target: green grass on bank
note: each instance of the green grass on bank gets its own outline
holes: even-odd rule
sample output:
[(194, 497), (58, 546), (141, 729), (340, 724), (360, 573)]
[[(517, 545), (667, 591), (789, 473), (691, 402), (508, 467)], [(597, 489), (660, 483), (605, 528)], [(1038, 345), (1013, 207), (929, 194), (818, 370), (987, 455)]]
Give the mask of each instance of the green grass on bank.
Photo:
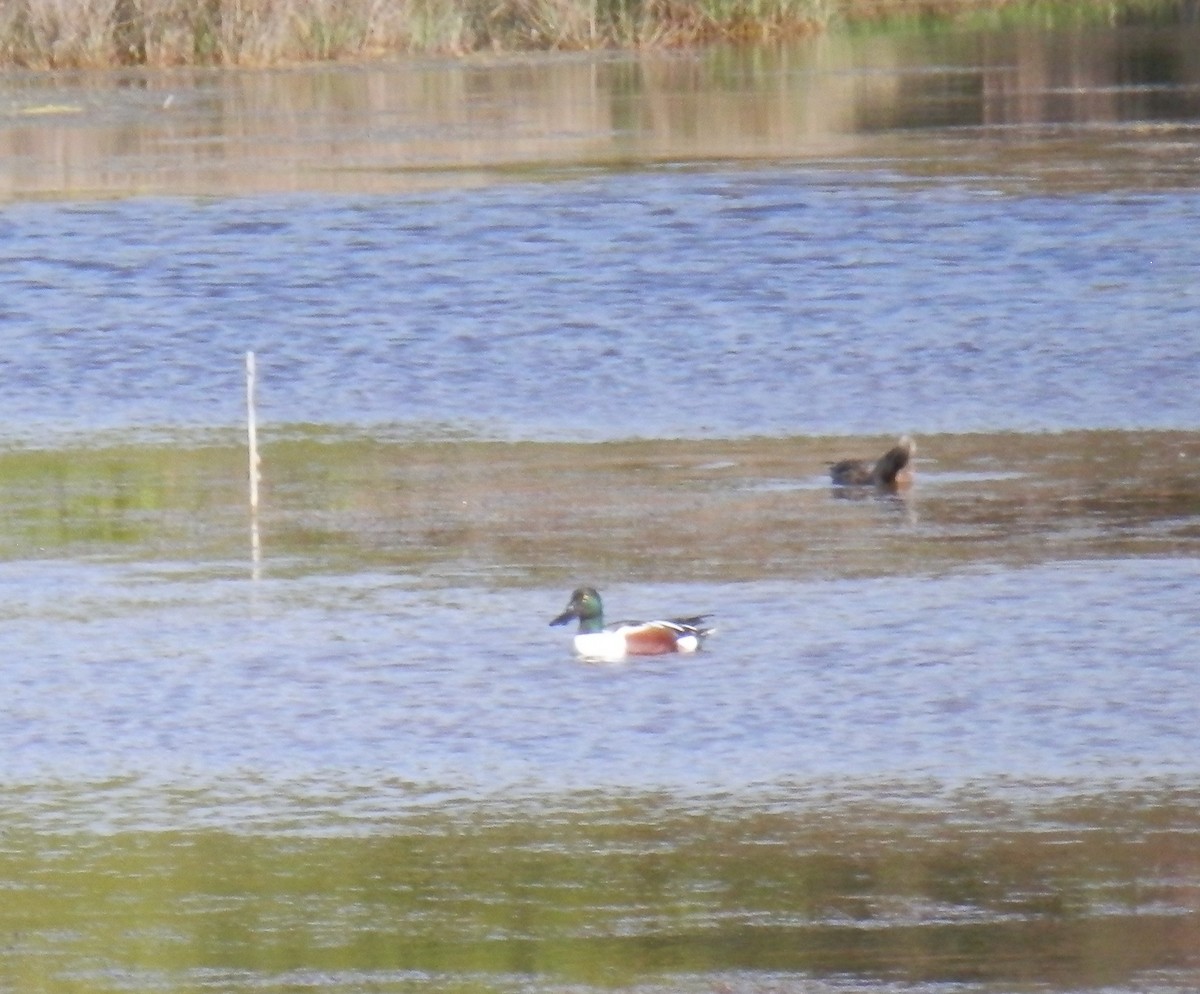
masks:
[(1169, 17), (1190, 0), (5, 0), (0, 5), (0, 66), (39, 68), (200, 65), (263, 65), (343, 59), (370, 59), (393, 55), (686, 46), (725, 40), (769, 41), (823, 30), (833, 23), (875, 23), (881, 20), (948, 23), (981, 17), (1118, 19), (1151, 15)]

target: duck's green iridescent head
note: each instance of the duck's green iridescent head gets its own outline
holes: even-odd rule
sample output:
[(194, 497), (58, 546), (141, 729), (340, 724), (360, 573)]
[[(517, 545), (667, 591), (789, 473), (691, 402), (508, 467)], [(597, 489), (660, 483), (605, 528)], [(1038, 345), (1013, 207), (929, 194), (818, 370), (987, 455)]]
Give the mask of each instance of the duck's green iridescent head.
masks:
[(591, 587), (580, 587), (574, 591), (565, 610), (550, 622), (552, 626), (565, 624), (572, 619), (578, 619), (580, 623), (580, 632), (600, 631), (603, 627), (603, 610), (600, 596), (596, 589)]

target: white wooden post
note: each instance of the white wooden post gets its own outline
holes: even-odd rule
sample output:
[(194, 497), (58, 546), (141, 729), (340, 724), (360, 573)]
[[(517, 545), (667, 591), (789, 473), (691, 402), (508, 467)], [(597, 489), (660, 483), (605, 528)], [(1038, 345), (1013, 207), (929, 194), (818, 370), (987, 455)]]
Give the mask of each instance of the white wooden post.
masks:
[(249, 501), (250, 511), (252, 575), (254, 579), (258, 580), (261, 558), (261, 549), (258, 518), (260, 463), (257, 440), (256, 383), (256, 366), (255, 353), (249, 350), (246, 354), (246, 386), (249, 480)]

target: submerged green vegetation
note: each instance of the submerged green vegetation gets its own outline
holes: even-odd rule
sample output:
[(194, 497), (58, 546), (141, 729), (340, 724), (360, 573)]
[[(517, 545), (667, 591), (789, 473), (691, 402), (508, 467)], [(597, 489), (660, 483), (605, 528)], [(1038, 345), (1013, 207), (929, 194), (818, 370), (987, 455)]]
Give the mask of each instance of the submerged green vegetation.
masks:
[(1180, 0), (843, 0), (336, 0), (9, 0), (0, 6), (0, 65), (39, 68), (199, 65), (262, 65), (342, 59), (369, 59), (405, 54), (450, 54), (698, 45), (718, 41), (769, 41), (823, 30), (835, 23), (862, 24), (893, 20), (939, 24), (986, 17), (1115, 21), (1146, 16), (1171, 17)]
[[(1200, 499), (1191, 436), (1176, 432), (1080, 432), (1055, 435), (931, 436), (921, 441), (930, 456), (908, 495), (831, 493), (825, 465), (849, 443), (821, 438), (617, 442), (604, 444), (518, 443), (460, 440), (376, 440), (312, 428), (265, 440), (260, 518), (264, 565), (269, 571), (383, 568), (436, 583), (483, 577), (565, 586), (581, 574), (717, 580), (922, 572), (997, 561), (1026, 563), (1105, 556), (1192, 555), (1200, 545)], [(87, 555), (219, 565), (247, 558), (248, 524), (245, 447), (233, 436), (215, 434), (207, 444), (184, 440), (0, 452), (0, 559), (22, 560)], [(995, 452), (1005, 451), (1004, 471), (996, 472)]]
[[(994, 793), (943, 797), (943, 807), (828, 796), (811, 808), (784, 791), (764, 810), (723, 802), (682, 804), (652, 795), (555, 797), (543, 803), (443, 807), (361, 823), (331, 821), (310, 831), (245, 831), (229, 825), (60, 832), (49, 829), (58, 813), (99, 799), (107, 811), (129, 799), (129, 784), (115, 783), (93, 795), (64, 788), (49, 807), (22, 789), (0, 789), (7, 843), (0, 852), (0, 875), (6, 884), (0, 919), (7, 943), (0, 981), (6, 989), (35, 991), (236, 990), (401, 991), (614, 990), (657, 982), (669, 990), (825, 990), (821, 977), (857, 978), (856, 990), (893, 989), (886, 981), (900, 975), (915, 987), (1054, 989), (1068, 977), (1082, 987), (1131, 989), (1166, 962), (1177, 966), (1182, 989), (1200, 936), (1195, 914), (1197, 806), (1194, 789), (1157, 783), (1095, 796), (1033, 791), (1027, 801)], [(165, 800), (177, 818), (205, 798), (195, 792)], [(779, 981), (808, 978), (801, 988)]]

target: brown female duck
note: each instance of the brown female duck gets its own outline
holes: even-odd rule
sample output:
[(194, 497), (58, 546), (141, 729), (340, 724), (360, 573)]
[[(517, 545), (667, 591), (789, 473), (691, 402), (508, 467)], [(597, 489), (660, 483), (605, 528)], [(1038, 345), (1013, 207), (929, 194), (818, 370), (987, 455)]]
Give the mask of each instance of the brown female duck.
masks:
[(911, 460), (916, 451), (916, 444), (912, 438), (906, 435), (899, 439), (897, 444), (876, 460), (848, 459), (830, 464), (830, 473), (833, 484), (841, 486), (871, 486), (893, 488), (910, 484), (912, 477)]

